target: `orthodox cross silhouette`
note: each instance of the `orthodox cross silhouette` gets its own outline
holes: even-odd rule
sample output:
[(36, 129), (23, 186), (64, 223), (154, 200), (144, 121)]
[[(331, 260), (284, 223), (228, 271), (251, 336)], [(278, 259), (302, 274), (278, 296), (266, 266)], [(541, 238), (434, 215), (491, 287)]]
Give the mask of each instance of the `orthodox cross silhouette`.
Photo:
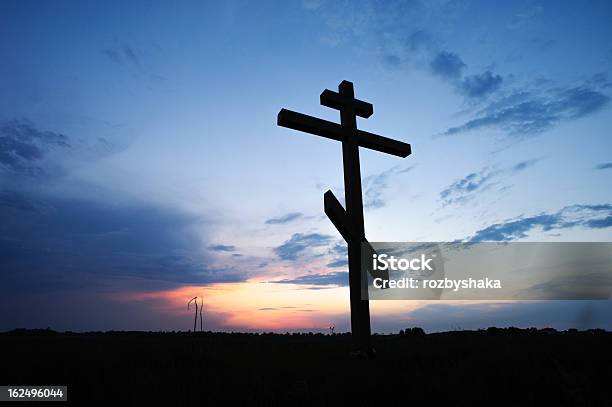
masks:
[(325, 89), (320, 96), (321, 105), (339, 110), (341, 123), (339, 124), (281, 108), (276, 122), (280, 126), (332, 139), (342, 143), (346, 211), (329, 189), (324, 195), (324, 210), (326, 214), (347, 243), (348, 247), (349, 280), (351, 318), (351, 327), (354, 345), (361, 351), (371, 352), (370, 338), (371, 330), (370, 324), (369, 305), (367, 298), (367, 276), (361, 274), (361, 243), (365, 241), (364, 220), (359, 155), (359, 146), (404, 158), (411, 154), (411, 145), (357, 129), (356, 117), (369, 118), (373, 113), (373, 105), (355, 98), (353, 83), (343, 80), (338, 87), (339, 93)]

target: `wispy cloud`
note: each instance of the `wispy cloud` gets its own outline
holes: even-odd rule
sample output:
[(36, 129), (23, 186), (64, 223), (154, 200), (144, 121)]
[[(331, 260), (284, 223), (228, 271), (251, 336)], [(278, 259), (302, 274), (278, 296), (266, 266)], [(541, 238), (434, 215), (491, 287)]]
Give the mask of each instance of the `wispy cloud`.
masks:
[(284, 224), (290, 223), (303, 217), (303, 214), (299, 212), (291, 212), (293, 213), (288, 213), (277, 217), (271, 218), (265, 221), (265, 224), (271, 225)]
[(236, 247), (233, 245), (215, 244), (213, 245), (209, 245), (208, 248), (209, 250), (219, 252), (231, 252), (236, 250)]
[(599, 72), (591, 76), (591, 77), (588, 82), (594, 86), (598, 87), (602, 89), (608, 88), (612, 87), (612, 81), (610, 81), (608, 76), (607, 73), (603, 72)]
[(333, 268), (342, 267), (346, 267), (348, 264), (348, 262), (346, 258), (339, 258), (327, 264), (327, 267)]
[(612, 169), (612, 162), (607, 162), (609, 163), (602, 163), (595, 166), (596, 171), (597, 170), (601, 170)]
[[(459, 13), (465, 18), (468, 7), (454, 2), (381, 2), (365, 1), (358, 5), (332, 2), (319, 4), (316, 11), (328, 26), (329, 36), (334, 38), (327, 43), (335, 45), (349, 40), (361, 46), (364, 52), (376, 52), (384, 65), (394, 70), (402, 68), (423, 70), (448, 83), (454, 91), (464, 97), (468, 105), (475, 109), (470, 117), (462, 123), (448, 127), (436, 135), (454, 135), (479, 129), (498, 128), (512, 136), (521, 137), (531, 136), (548, 130), (563, 122), (576, 120), (601, 110), (610, 98), (601, 90), (612, 86), (605, 73), (598, 73), (582, 84), (557, 84), (546, 89), (538, 88), (525, 91), (531, 78), (509, 72), (502, 74), (490, 68), (480, 69), (484, 62), (490, 67), (501, 61), (485, 61), (481, 58), (467, 59), (458, 51), (444, 46), (449, 43), (440, 37), (443, 31), (436, 29)], [(511, 14), (510, 29), (538, 21), (543, 14), (543, 8), (539, 6), (517, 6), (510, 9)], [(540, 39), (536, 42), (531, 36), (524, 45), (538, 52), (553, 41), (549, 39)]]
[(344, 243), (338, 243), (331, 247), (329, 251), (330, 254), (334, 254), (343, 256), (347, 256), (348, 250), (346, 243), (342, 242)]
[(322, 274), (310, 274), (297, 277), (296, 278), (273, 281), (275, 283), (305, 285), (330, 286), (348, 286), (348, 272), (332, 272), (334, 273)]
[(443, 50), (436, 53), (431, 60), (429, 64), (430, 71), (435, 75), (443, 79), (450, 81), (458, 92), (464, 96), (472, 99), (483, 98), (496, 91), (501, 85), (503, 81), (502, 77), (493, 73), (489, 70), (481, 73), (463, 77), (463, 71), (468, 67), (459, 55), (453, 52)]
[[(385, 206), (387, 201), (384, 196), (385, 191), (393, 181), (396, 176), (411, 172), (417, 165), (412, 165), (407, 167), (395, 166), (383, 171), (365, 176), (362, 181), (362, 187), (363, 203), (364, 209), (368, 210), (377, 209)], [(344, 202), (344, 189), (340, 187), (334, 188), (341, 203)]]
[(23, 175), (37, 175), (44, 172), (41, 166), (44, 158), (48, 154), (54, 149), (64, 149), (69, 147), (68, 139), (65, 135), (49, 131), (42, 131), (35, 128), (33, 124), (27, 121), (17, 120), (12, 120), (4, 123), (0, 126), (0, 172), (2, 170)]
[(328, 254), (333, 258), (326, 266), (330, 268), (346, 267), (348, 263), (347, 259), (348, 249), (346, 243), (342, 242), (343, 243), (336, 243), (328, 250)]
[(123, 44), (124, 45), (113, 47), (109, 47), (103, 50), (103, 54), (107, 57), (113, 62), (119, 65), (125, 66), (134, 70), (140, 73), (144, 71), (140, 58), (137, 54), (133, 48), (127, 45)]
[[(489, 70), (480, 73), (464, 76), (464, 72), (467, 68), (467, 65), (458, 54), (447, 50), (436, 51), (436, 47), (428, 49), (433, 55), (429, 63), (429, 71), (435, 76), (449, 82), (453, 87), (456, 92), (472, 102), (479, 102), (484, 100), (490, 95), (497, 91), (501, 87), (503, 80), (502, 76), (494, 73)], [(427, 46), (432, 46), (433, 43), (428, 43)]]
[(45, 205), (38, 201), (34, 198), (20, 194), (15, 191), (4, 191), (0, 190), (0, 210), (2, 207), (6, 208), (10, 208), (19, 210), (24, 211), (41, 212), (46, 209), (51, 209)]
[(363, 185), (364, 209), (376, 209), (385, 206), (386, 202), (383, 196), (384, 191), (389, 185), (393, 176), (407, 173), (413, 170), (415, 166), (411, 166), (403, 168), (398, 166), (395, 166), (382, 172), (370, 175), (364, 178)]
[(446, 79), (456, 79), (462, 77), (462, 72), (466, 65), (458, 55), (454, 53), (446, 51), (439, 51), (430, 62), (430, 69), (433, 74)]
[(297, 260), (300, 255), (308, 248), (314, 248), (328, 245), (332, 241), (332, 236), (316, 233), (309, 233), (305, 234), (301, 233), (296, 233), (291, 236), (291, 238), (279, 246), (274, 248), (275, 253), (281, 260)]
[(503, 77), (489, 70), (479, 73), (464, 76), (464, 72), (469, 67), (457, 53), (446, 50), (439, 50), (436, 46), (434, 42), (429, 42), (424, 45), (431, 55), (429, 65), (429, 70), (433, 75), (446, 81), (451, 84), (455, 92), (463, 96), (472, 103), (479, 103), (485, 100), (499, 89), (503, 82)]
[(463, 81), (457, 86), (461, 93), (470, 98), (482, 98), (492, 93), (498, 89), (502, 83), (503, 80), (501, 76), (494, 74), (490, 71), (486, 71), (483, 73), (469, 76), (463, 79)]
[(494, 170), (490, 170), (487, 166), (479, 171), (467, 175), (463, 178), (455, 182), (440, 192), (440, 198), (444, 206), (455, 204), (463, 204), (474, 198), (475, 194), (486, 191), (491, 187), (496, 184), (495, 178), (500, 171)]
[[(478, 99), (486, 97), (498, 89), (502, 81), (502, 77), (489, 71), (473, 74), (462, 79), (468, 65), (458, 53), (443, 47), (444, 41), (434, 34), (435, 28), (423, 29), (424, 26), (434, 26), (441, 21), (457, 14), (463, 6), (450, 2), (421, 2), (417, 1), (403, 2), (390, 1), (384, 2), (366, 1), (358, 4), (330, 2), (324, 4), (320, 3), (316, 10), (328, 25), (329, 31), (323, 42), (334, 45), (350, 40), (359, 44), (368, 44), (370, 49), (376, 49), (380, 58), (386, 66), (393, 68), (408, 67), (426, 71), (452, 85), (454, 90), (469, 99)], [(433, 18), (435, 22), (425, 22)]]
[[(459, 205), (464, 204), (470, 201), (480, 194), (501, 183), (507, 178), (534, 166), (541, 160), (539, 157), (522, 161), (506, 169), (500, 169), (485, 167), (476, 172), (471, 173), (460, 179), (454, 182), (440, 192), (440, 198), (443, 207), (450, 205)], [(509, 186), (505, 186), (501, 188), (506, 188)]]
[(475, 130), (496, 127), (501, 129), (511, 136), (520, 137), (532, 136), (543, 132), (562, 122), (582, 118), (601, 110), (608, 104), (610, 98), (598, 89), (587, 84), (579, 86), (566, 88), (557, 88), (516, 92), (493, 102), (476, 114), (477, 117), (455, 127), (448, 128), (442, 135), (455, 135)]
[(541, 160), (538, 158), (533, 158), (535, 159), (531, 159), (523, 161), (522, 161), (514, 165), (510, 170), (511, 173), (515, 173), (526, 170), (527, 169), (533, 166)]
[(537, 4), (530, 4), (521, 10), (514, 14), (512, 21), (509, 25), (510, 28), (515, 29), (520, 29), (531, 23), (538, 18), (542, 16), (544, 9), (541, 5)]
[(526, 217), (522, 216), (491, 225), (476, 232), (469, 240), (472, 241), (509, 241), (527, 237), (529, 232), (538, 229), (545, 231), (582, 227), (598, 229), (606, 228), (612, 226), (612, 204), (603, 204), (601, 205), (573, 205), (565, 207), (559, 211), (554, 213), (543, 213), (536, 215)]
[(137, 49), (136, 47), (120, 43), (118, 43), (102, 50), (102, 54), (110, 61), (114, 64), (128, 72), (134, 77), (140, 77), (147, 78), (152, 83), (159, 84), (167, 79), (156, 71), (151, 55), (159, 52), (159, 49), (155, 47), (144, 50)]

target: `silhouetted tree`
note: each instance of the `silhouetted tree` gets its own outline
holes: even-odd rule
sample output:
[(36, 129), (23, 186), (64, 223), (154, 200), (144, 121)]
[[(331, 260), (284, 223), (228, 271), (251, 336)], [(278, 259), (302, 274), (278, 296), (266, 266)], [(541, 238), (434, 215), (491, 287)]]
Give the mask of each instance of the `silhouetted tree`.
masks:
[[(411, 328), (406, 328), (403, 335), (408, 336), (417, 337), (421, 337), (426, 335), (425, 331), (422, 328), (418, 327), (415, 327)], [(400, 330), (400, 335), (402, 335), (401, 331)]]

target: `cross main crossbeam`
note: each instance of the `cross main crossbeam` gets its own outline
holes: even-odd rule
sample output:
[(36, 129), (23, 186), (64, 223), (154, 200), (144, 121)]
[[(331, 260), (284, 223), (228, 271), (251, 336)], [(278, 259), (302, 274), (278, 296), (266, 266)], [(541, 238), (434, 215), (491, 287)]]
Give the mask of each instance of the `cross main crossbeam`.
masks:
[[(286, 109), (281, 109), (278, 115), (277, 124), (280, 126), (324, 137), (338, 141), (343, 141), (347, 138), (346, 130), (342, 125)], [(357, 129), (354, 135), (357, 139), (357, 144), (362, 147), (393, 155), (404, 158), (411, 154), (411, 145), (388, 138)]]

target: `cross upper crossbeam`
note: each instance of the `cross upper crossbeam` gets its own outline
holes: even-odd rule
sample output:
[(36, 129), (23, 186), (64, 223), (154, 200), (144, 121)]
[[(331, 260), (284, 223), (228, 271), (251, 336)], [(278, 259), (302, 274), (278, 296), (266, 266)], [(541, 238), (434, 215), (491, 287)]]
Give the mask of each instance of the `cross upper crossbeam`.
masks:
[(365, 118), (369, 118), (373, 113), (373, 104), (359, 100), (341, 93), (336, 92), (326, 89), (320, 94), (320, 103), (321, 105), (339, 110), (346, 108), (352, 108), (357, 116)]
[(327, 89), (320, 95), (320, 103), (325, 106), (336, 109), (341, 111), (346, 110), (351, 111), (356, 115), (365, 118), (370, 117), (373, 113), (373, 108), (372, 104), (356, 99), (354, 95), (354, 90), (353, 83), (349, 81), (344, 80), (338, 85), (339, 92), (335, 92)]

